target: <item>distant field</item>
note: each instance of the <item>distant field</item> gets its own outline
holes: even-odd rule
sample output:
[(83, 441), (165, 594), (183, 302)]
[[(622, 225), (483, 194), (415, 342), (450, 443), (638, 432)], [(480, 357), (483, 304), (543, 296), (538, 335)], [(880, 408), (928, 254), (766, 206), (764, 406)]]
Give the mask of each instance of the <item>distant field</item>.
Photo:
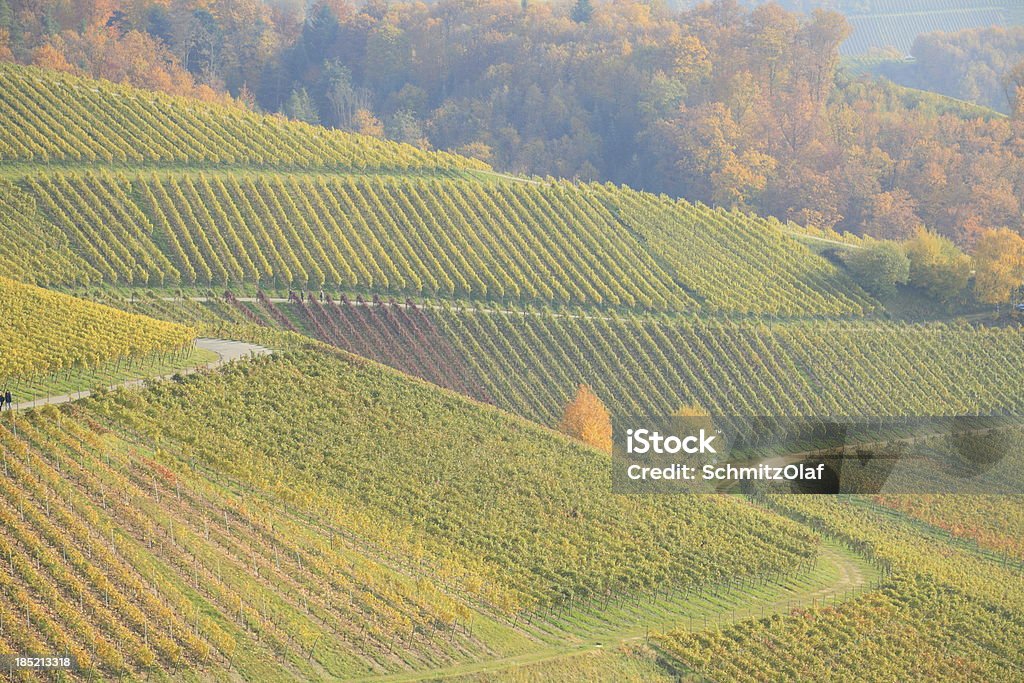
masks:
[(841, 46), (841, 53), (849, 55), (865, 55), (873, 49), (895, 48), (901, 54), (909, 54), (915, 38), (920, 35), (936, 32), (954, 32), (965, 29), (993, 26), (1010, 26), (1019, 13), (1010, 1), (1003, 0), (873, 0), (865, 5), (861, 4), (848, 10), (842, 9), (853, 29), (852, 34)]

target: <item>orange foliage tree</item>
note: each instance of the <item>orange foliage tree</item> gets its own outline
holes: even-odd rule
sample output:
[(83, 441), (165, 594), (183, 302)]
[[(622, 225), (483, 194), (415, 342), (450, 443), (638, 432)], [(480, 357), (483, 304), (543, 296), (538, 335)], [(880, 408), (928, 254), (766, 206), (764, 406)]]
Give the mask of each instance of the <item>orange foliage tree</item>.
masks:
[(567, 404), (559, 427), (560, 431), (604, 452), (610, 453), (612, 449), (612, 427), (609, 412), (603, 403), (589, 387), (580, 385), (573, 399)]

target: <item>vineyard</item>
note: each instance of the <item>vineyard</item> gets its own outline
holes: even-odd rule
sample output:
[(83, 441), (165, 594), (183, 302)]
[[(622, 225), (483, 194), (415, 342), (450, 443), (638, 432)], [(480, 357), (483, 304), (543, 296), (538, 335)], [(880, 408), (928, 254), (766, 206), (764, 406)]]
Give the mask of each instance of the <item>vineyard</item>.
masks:
[(488, 176), (476, 161), (245, 112), (239, 108), (209, 105), (58, 73), (0, 64), (0, 163), (7, 162), (12, 183), (0, 185), (0, 220), (5, 227), (28, 226), (0, 252), (0, 264), (28, 251), (50, 285), (197, 286), (332, 289), (357, 294), (440, 297), (452, 300), (639, 311), (695, 311), (754, 315), (856, 317), (878, 312), (880, 306), (834, 265), (809, 250), (777, 222), (609, 186), (530, 181)]
[(867, 54), (873, 49), (895, 48), (903, 55), (909, 54), (916, 36), (937, 32), (951, 33), (971, 28), (1010, 25), (1011, 3), (1004, 0), (871, 0), (868, 10), (858, 9), (846, 14), (853, 30), (851, 35), (841, 47), (842, 54), (857, 55)]
[(1017, 496), (992, 496), (922, 495), (918, 496), (886, 496), (877, 498), (877, 502), (944, 531), (956, 537), (975, 542), (980, 547), (1024, 563), (1024, 545), (1019, 531), (1024, 523), (1024, 510)]
[(260, 505), (195, 472), (173, 471), (161, 463), (163, 451), (121, 439), (76, 406), (59, 411), (52, 408), (0, 423), (4, 473), (0, 485), (0, 648), (20, 652), (62, 651), (76, 656), (85, 673), (106, 677), (212, 667), (229, 669), (241, 676), (261, 680), (284, 672), (293, 677), (343, 677), (412, 666), (435, 666), (485, 650), (465, 629), (466, 608), (433, 590), (425, 580), (414, 587), (379, 564), (360, 555), (342, 539), (316, 531), (278, 507)]
[(156, 351), (175, 352), (192, 345), (195, 331), (183, 326), (118, 311), (107, 307), (0, 277), (0, 315), (4, 328), (3, 352), (0, 356), (0, 383), (50, 374), (75, 368), (92, 368), (105, 361), (140, 357)]
[(413, 147), (249, 112), (239, 107), (220, 106), (51, 71), (2, 63), (0, 67), (0, 116), (5, 124), (0, 130), (0, 160), (37, 163), (178, 164), (223, 166), (240, 165), (260, 167), (363, 171), (449, 171), (486, 168), (485, 164), (442, 152), (424, 152)]
[[(860, 288), (831, 252), (870, 246), (870, 241), (614, 186), (502, 176), (471, 159), (40, 69), (0, 64), (0, 389), (14, 388), (19, 400), (71, 392), (72, 377), (101, 386), (204, 366), (218, 345), (245, 338), (275, 352), (132, 389), (101, 390), (72, 404), (0, 413), (0, 652), (72, 653), (87, 680), (204, 678), (333, 680), (393, 674), (466, 680), (671, 680), (691, 674), (711, 680), (1023, 680), (1024, 665), (1024, 507), (1015, 496), (612, 495), (609, 456), (552, 430), (580, 385), (589, 386), (614, 417), (675, 414), (683, 406), (721, 416), (773, 416), (790, 425), (802, 416), (885, 416), (909, 430), (910, 416), (1020, 415), (1024, 409), (1024, 335), (1019, 327), (885, 321), (892, 311)], [(886, 0), (872, 16), (882, 42), (903, 40), (899, 22), (933, 8), (951, 22), (985, 9), (961, 0)], [(972, 492), (1005, 472), (982, 458), (950, 468), (909, 468), (891, 475), (902, 482), (961, 477)], [(1012, 468), (1024, 463), (1024, 430), (991, 430), (974, 439)], [(954, 437), (931, 433), (907, 448), (917, 454), (955, 450)], [(869, 39), (859, 24), (846, 49)]]
[[(907, 518), (891, 514), (864, 499), (821, 496), (782, 496), (766, 502), (774, 508), (856, 548), (886, 565), (893, 576), (882, 590), (841, 605), (801, 611), (703, 634), (672, 632), (663, 638), (664, 649), (689, 667), (713, 677), (742, 681), (791, 677), (817, 679), (824, 677), (858, 678), (863, 671), (881, 672), (895, 680), (1019, 680), (1024, 661), (1024, 631), (1019, 618), (1024, 602), (1020, 567), (966, 548), (954, 548), (941, 536), (923, 533)], [(986, 499), (969, 495), (960, 499), (966, 504)], [(915, 652), (914, 657), (893, 657), (892, 652)], [(1019, 500), (1007, 496), (1005, 505), (1019, 507)]]
[(787, 316), (813, 314), (824, 315), (859, 315), (873, 310), (879, 305), (833, 265), (812, 253), (783, 232), (779, 222), (737, 212), (728, 212), (630, 190), (605, 188), (607, 201), (627, 228), (641, 236), (648, 247), (687, 290), (698, 292), (711, 308), (726, 311)]
[[(608, 592), (634, 591), (666, 583), (717, 583), (734, 574), (760, 575), (788, 570), (813, 553), (813, 539), (798, 528), (738, 501), (610, 498), (605, 493), (610, 472), (603, 459), (545, 431), (423, 384), (406, 381), (387, 371), (322, 352), (298, 351), (142, 394), (115, 395), (89, 410), (103, 423), (128, 424), (145, 436), (189, 444), (187, 457), (285, 501), (295, 503), (401, 557), (410, 558), (504, 614)], [(274, 454), (289, 452), (286, 462)]]
[(544, 423), (554, 425), (578, 384), (590, 385), (616, 415), (669, 415), (683, 405), (700, 405), (715, 415), (836, 416), (932, 415), (1016, 413), (1024, 408), (1024, 338), (1018, 329), (976, 329), (964, 326), (853, 322), (762, 323), (707, 320), (671, 321), (630, 317), (581, 317), (530, 312), (483, 311), (392, 305), (362, 305), (353, 301), (323, 302), (309, 297), (276, 307), (293, 309), (306, 331), (330, 343)]
[(275, 288), (340, 288), (346, 291), (484, 301), (664, 311), (706, 310), (786, 316), (858, 316), (875, 311), (878, 304), (834, 266), (783, 232), (779, 224), (611, 187), (382, 177), (309, 178), (305, 176), (212, 174), (130, 177), (105, 173), (28, 175), (22, 184), (91, 267), (109, 283), (162, 285), (175, 283), (226, 286), (256, 283)]
[(68, 240), (56, 229), (43, 220), (32, 197), (7, 181), (0, 180), (0, 225), (4, 237), (0, 244), (0, 273), (9, 278), (40, 285), (51, 283), (81, 282), (90, 279), (92, 272), (83, 260), (71, 251)]
[[(1020, 680), (1019, 644), (1024, 642), (1024, 631), (1005, 615), (994, 615), (962, 592), (950, 590), (923, 579), (893, 581), (884, 590), (835, 606), (794, 610), (790, 613), (701, 633), (671, 632), (659, 640), (665, 652), (689, 668), (713, 679), (742, 682), (772, 680), (862, 680), (866, 672), (880, 680), (930, 680), (937, 681)], [(894, 653), (914, 653), (905, 657)]]

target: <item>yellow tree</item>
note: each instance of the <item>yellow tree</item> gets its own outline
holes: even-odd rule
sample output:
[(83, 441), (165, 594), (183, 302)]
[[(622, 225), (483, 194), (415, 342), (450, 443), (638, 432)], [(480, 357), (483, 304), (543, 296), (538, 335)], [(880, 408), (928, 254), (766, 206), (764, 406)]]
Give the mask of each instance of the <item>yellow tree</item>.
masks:
[(1006, 228), (986, 230), (977, 242), (975, 254), (976, 277), (975, 282), (975, 291), (979, 300), (985, 303), (996, 304), (1008, 302), (1015, 291), (1024, 285), (1024, 239), (1018, 234)]
[(361, 108), (356, 111), (353, 117), (353, 127), (354, 131), (360, 134), (379, 138), (383, 138), (385, 134), (384, 127), (380, 120), (373, 115), (369, 110)]
[(971, 259), (958, 249), (951, 240), (919, 226), (913, 238), (904, 243), (904, 248), (910, 261), (910, 284), (924, 290), (937, 299), (944, 301), (953, 301), (967, 288), (971, 269)]
[(567, 404), (559, 427), (560, 431), (604, 452), (612, 453), (612, 427), (609, 413), (603, 403), (589, 387), (580, 385), (573, 399)]

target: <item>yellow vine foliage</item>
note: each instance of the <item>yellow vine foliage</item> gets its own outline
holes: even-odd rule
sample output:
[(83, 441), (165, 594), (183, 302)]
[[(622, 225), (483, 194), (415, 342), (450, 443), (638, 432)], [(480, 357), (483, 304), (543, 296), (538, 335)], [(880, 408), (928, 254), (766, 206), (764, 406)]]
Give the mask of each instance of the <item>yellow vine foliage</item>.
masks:
[(603, 403), (587, 385), (580, 385), (574, 397), (566, 406), (559, 427), (560, 431), (606, 453), (612, 453), (612, 426), (609, 412)]
[(103, 362), (121, 358), (141, 357), (155, 351), (177, 351), (190, 346), (196, 335), (195, 330), (181, 325), (121, 311), (96, 303), (0, 277), (0, 314), (4, 335), (0, 358), (0, 383), (40, 375), (47, 375), (74, 367), (93, 368)]

